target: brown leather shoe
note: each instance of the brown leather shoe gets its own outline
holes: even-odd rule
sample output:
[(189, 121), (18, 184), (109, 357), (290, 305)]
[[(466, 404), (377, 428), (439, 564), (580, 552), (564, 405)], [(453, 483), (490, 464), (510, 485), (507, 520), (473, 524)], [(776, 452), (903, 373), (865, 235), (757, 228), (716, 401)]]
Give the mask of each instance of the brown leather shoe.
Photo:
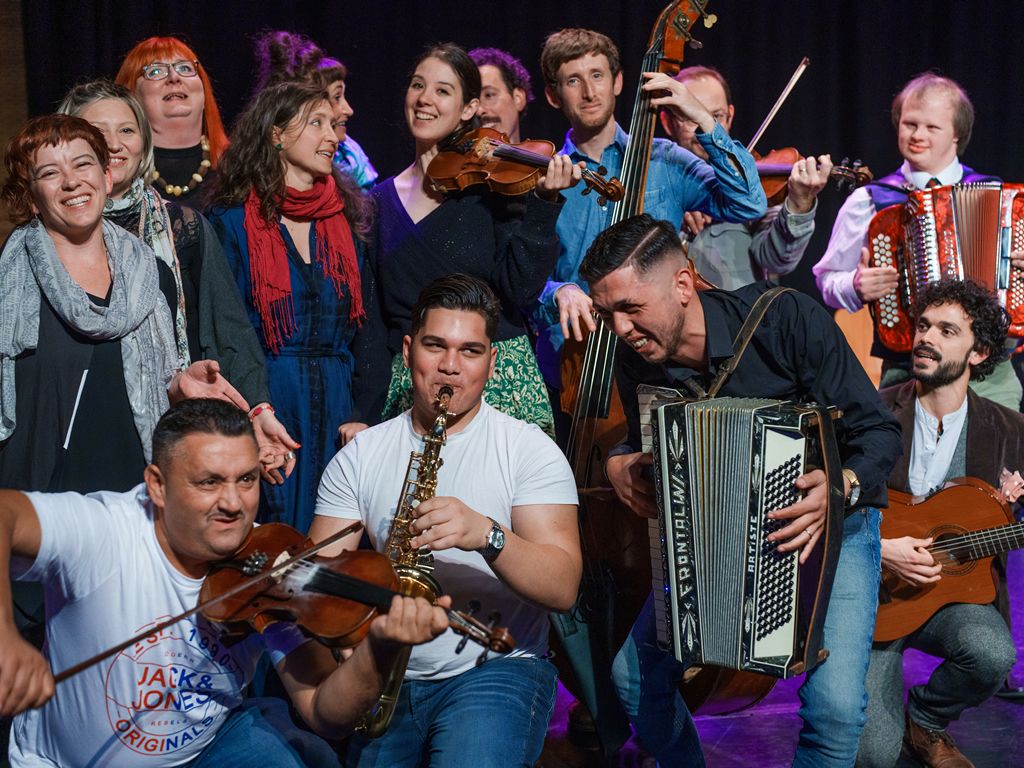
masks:
[(903, 743), (904, 752), (916, 758), (928, 768), (974, 768), (974, 764), (961, 753), (949, 733), (944, 730), (929, 730), (913, 722), (908, 714)]

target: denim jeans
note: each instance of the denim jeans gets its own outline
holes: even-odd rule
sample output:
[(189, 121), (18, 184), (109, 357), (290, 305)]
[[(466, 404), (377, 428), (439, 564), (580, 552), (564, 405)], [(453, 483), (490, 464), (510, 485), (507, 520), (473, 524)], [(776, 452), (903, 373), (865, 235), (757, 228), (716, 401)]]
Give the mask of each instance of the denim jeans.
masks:
[(951, 604), (942, 608), (918, 630), (907, 637), (885, 644), (876, 644), (872, 651), (867, 681), (869, 696), (868, 723), (862, 734), (857, 764), (866, 768), (894, 765), (899, 757), (905, 727), (903, 697), (903, 651), (907, 648), (916, 648), (945, 659), (925, 684), (910, 688), (908, 710), (911, 718), (918, 724), (930, 730), (943, 730), (966, 709), (979, 704), (992, 696), (1002, 683), (1015, 660), (1015, 648), (1008, 626), (993, 605)]
[(286, 701), (278, 699), (247, 699), (241, 707), (232, 712), (218, 731), (213, 740), (191, 764), (190, 768), (279, 768), (339, 768), (340, 764), (334, 749), (319, 737), (298, 727), (291, 719)]
[(539, 757), (555, 701), (557, 673), (553, 665), (544, 659), (523, 657), (495, 658), (454, 677), (438, 681), (404, 681), (389, 730), (379, 739), (369, 740), (357, 734), (351, 739), (345, 761), (347, 768), (517, 768), (531, 768)]
[[(873, 634), (880, 569), (879, 510), (871, 508), (852, 512), (844, 521), (843, 542), (824, 626), (823, 643), (830, 653), (828, 660), (810, 672), (800, 690), (802, 726), (793, 766), (853, 766), (861, 730), (864, 726), (867, 698), (864, 684)], [(685, 667), (670, 654), (662, 651), (656, 645), (652, 603), (649, 599), (613, 664), (613, 677), (619, 696), (641, 742), (656, 758), (662, 768), (704, 766), (704, 760), (695, 726), (677, 689)]]

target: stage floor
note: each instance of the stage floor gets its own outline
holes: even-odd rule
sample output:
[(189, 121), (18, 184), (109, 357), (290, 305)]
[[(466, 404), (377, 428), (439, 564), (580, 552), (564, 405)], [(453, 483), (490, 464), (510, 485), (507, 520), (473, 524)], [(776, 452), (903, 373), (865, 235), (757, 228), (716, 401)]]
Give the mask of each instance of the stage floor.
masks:
[[(796, 694), (801, 678), (780, 682), (762, 702), (748, 710), (734, 715), (695, 718), (709, 768), (783, 768), (790, 765), (801, 722), (798, 714), (799, 702)], [(1005, 768), (1024, 765), (1024, 700), (1017, 703), (994, 698), (967, 712), (949, 728), (959, 747), (978, 768)], [(541, 763), (544, 768), (654, 768), (654, 760), (645, 757), (635, 741), (631, 740), (610, 763), (571, 746), (566, 736), (567, 712), (573, 698), (561, 688)], [(1014, 669), (1014, 679), (1024, 685), (1024, 554), (1024, 550), (1010, 553), (1009, 574), (1013, 616), (1013, 632), (1018, 652), (1018, 662)], [(905, 656), (904, 675), (906, 687), (924, 682), (938, 662), (936, 658), (910, 650)], [(903, 759), (897, 768), (911, 768), (920, 764)]]

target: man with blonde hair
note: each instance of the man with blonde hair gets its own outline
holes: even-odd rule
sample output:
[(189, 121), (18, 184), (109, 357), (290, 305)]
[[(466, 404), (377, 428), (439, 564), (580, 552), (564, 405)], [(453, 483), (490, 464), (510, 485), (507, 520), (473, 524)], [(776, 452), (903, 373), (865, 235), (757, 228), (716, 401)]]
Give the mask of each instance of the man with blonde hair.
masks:
[[(905, 161), (898, 170), (855, 191), (847, 200), (838, 214), (826, 252), (813, 269), (819, 289), (826, 304), (853, 312), (887, 294), (898, 285), (896, 268), (870, 266), (867, 238), (870, 222), (875, 213), (889, 206), (905, 203), (910, 192), (935, 186), (1000, 180), (995, 176), (977, 173), (959, 161), (969, 142), (974, 122), (974, 108), (965, 90), (954, 80), (927, 71), (909, 81), (893, 99), (891, 113), (899, 150)], [(983, 386), (971, 385), (977, 392), (1015, 410), (1020, 406), (1021, 386), (1009, 364), (1003, 363)], [(909, 378), (909, 355), (888, 350), (876, 338), (870, 354), (883, 359), (883, 387), (898, 383)]]

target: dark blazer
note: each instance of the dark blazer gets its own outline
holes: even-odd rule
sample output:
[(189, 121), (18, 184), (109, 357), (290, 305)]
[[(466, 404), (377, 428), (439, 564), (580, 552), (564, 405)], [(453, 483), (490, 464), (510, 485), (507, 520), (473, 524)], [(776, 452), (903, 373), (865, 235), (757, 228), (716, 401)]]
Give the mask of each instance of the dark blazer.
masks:
[[(978, 395), (968, 388), (966, 474), (981, 479), (998, 488), (1000, 472), (1004, 467), (1011, 471), (1020, 470), (1024, 475), (1024, 415)], [(891, 471), (888, 484), (890, 488), (909, 492), (908, 475), (914, 429), (915, 407), (915, 380), (880, 390), (880, 397), (893, 413), (900, 425), (903, 437), (903, 454)], [(996, 557), (996, 570), (999, 575), (999, 584), (995, 604), (1009, 624), (1009, 604), (1005, 578), (1006, 554)]]
[[(978, 395), (968, 388), (966, 474), (984, 480), (995, 487), (999, 486), (999, 475), (1002, 468), (1024, 472), (1024, 415)], [(908, 475), (914, 429), (915, 405), (915, 382), (912, 380), (880, 391), (880, 397), (893, 413), (900, 425), (903, 437), (903, 453), (890, 472), (888, 486), (894, 490), (908, 491)]]

